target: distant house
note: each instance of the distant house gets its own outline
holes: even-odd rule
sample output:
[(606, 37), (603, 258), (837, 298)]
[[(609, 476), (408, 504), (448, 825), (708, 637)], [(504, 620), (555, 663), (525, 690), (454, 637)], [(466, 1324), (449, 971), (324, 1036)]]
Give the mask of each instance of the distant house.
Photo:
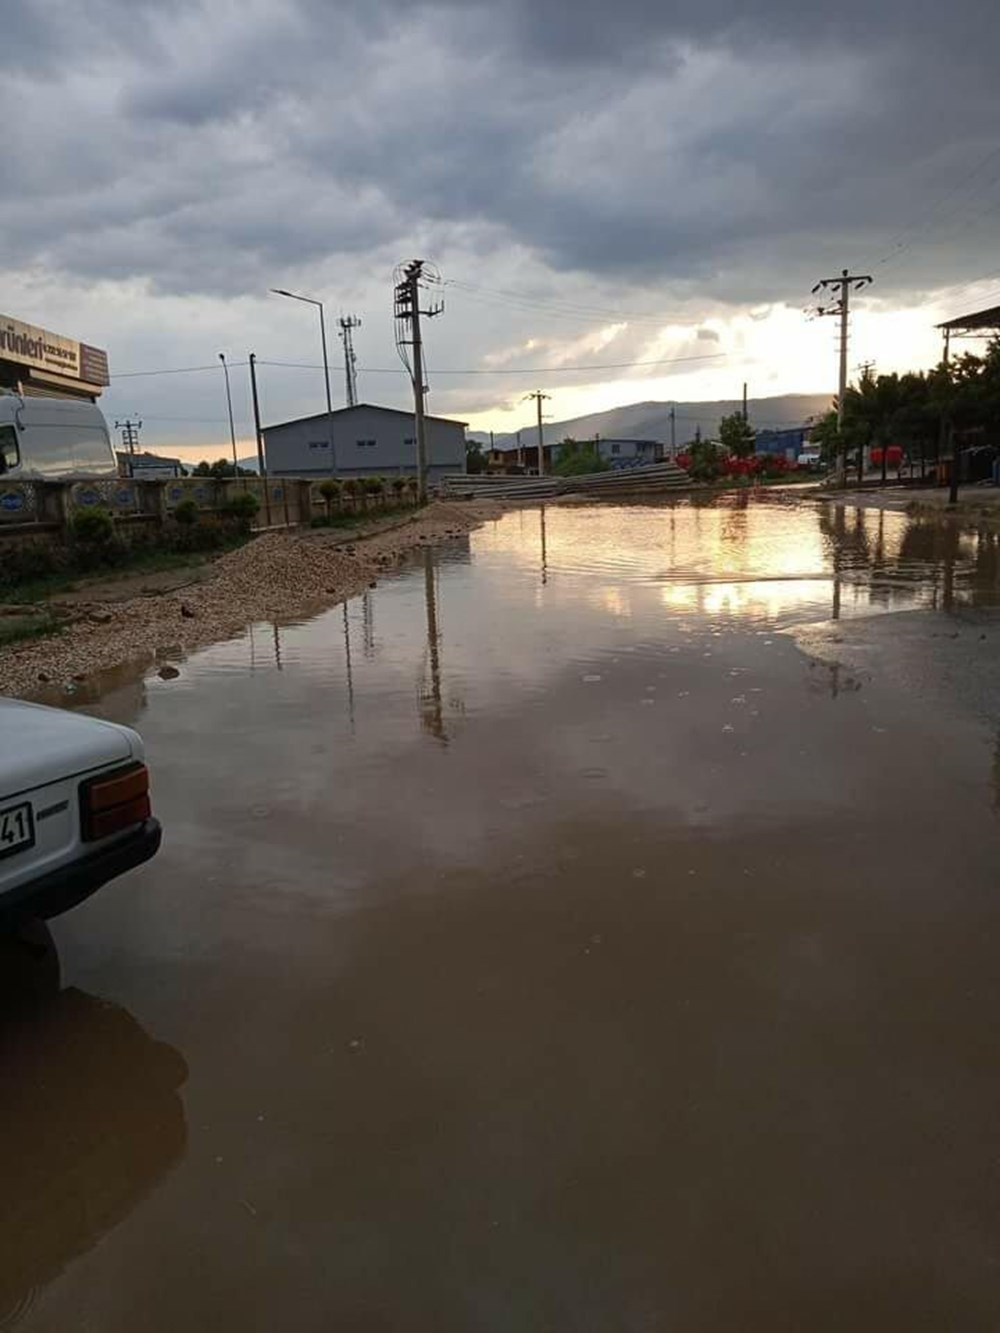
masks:
[(596, 452), (601, 459), (609, 463), (612, 468), (638, 466), (662, 461), (665, 447), (658, 440), (606, 437), (598, 435), (592, 438), (565, 442), (557, 446), (557, 456), (568, 450)]
[(659, 441), (647, 439), (607, 438), (597, 436), (594, 441), (584, 441), (584, 445), (596, 443), (599, 455), (615, 466), (619, 466), (658, 462), (662, 460), (664, 453), (664, 445)]
[[(364, 404), (333, 411), (329, 424), (326, 412), (273, 425), (263, 429), (266, 468), (273, 475), (294, 477), (329, 476), (408, 475), (416, 473), (415, 418), (411, 412)], [(425, 418), (429, 481), (433, 482), (444, 476), (466, 471), (465, 423), (429, 415)], [(330, 425), (332, 429), (333, 457), (330, 450)]]
[[(579, 450), (598, 451), (600, 456), (614, 467), (632, 466), (661, 461), (665, 453), (663, 444), (659, 441), (643, 439), (607, 438), (598, 436), (588, 439), (575, 440), (571, 446)], [(524, 432), (527, 442), (504, 441), (486, 452), (487, 471), (497, 473), (534, 475), (538, 473), (538, 446), (533, 432)], [(554, 441), (544, 443), (545, 472), (550, 473), (568, 447), (565, 441)]]
[(793, 462), (797, 458), (804, 448), (807, 427), (797, 427), (762, 430), (756, 431), (755, 444), (755, 452), (781, 456)]
[(116, 454), (118, 464), (119, 474), (124, 477), (130, 476), (144, 480), (157, 480), (180, 477), (186, 475), (181, 460), (174, 458), (157, 455), (149, 452), (139, 451), (131, 455), (126, 451), (118, 450)]

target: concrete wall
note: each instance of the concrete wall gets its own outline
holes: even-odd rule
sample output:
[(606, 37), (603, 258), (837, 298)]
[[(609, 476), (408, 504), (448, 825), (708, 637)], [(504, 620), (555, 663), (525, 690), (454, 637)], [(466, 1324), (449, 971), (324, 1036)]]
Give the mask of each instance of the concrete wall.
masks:
[[(333, 412), (334, 470), (339, 477), (412, 474), (416, 472), (414, 417), (406, 413), (362, 405)], [(264, 435), (267, 471), (276, 475), (305, 477), (331, 474), (326, 416), (320, 416), (265, 428)], [(465, 471), (465, 425), (432, 417), (426, 420), (429, 479), (433, 482), (442, 476)]]

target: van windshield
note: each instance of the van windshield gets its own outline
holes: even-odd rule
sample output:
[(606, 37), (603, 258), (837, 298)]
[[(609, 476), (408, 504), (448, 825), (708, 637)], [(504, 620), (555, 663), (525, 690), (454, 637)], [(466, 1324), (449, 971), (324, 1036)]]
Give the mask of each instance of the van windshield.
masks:
[(20, 466), (20, 453), (16, 430), (12, 425), (0, 426), (0, 475)]

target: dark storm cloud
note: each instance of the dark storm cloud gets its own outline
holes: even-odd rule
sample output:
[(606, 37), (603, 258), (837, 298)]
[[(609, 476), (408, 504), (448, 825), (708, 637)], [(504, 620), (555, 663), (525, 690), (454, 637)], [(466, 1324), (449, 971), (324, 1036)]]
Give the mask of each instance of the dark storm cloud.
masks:
[(414, 239), (441, 249), (460, 225), (539, 254), (552, 268), (746, 301), (799, 297), (818, 269), (843, 262), (873, 264), (890, 253), (881, 284), (917, 287), (973, 274), (987, 250), (995, 194), (984, 194), (984, 225), (972, 205), (955, 227), (924, 234), (926, 264), (897, 263), (891, 245), (949, 186), (963, 182), (989, 148), (994, 106), (992, 55), (1000, 27), (992, 5), (971, 0), (950, 9), (904, 0), (874, 5), (853, 0), (827, 11), (785, 0), (749, 12), (743, 3), (576, 0), (574, 5), (515, 0), (417, 5), (381, 0), (330, 5), (313, 0), (225, 5), (99, 0), (20, 7), (7, 21), (1, 55), (17, 129), (6, 154), (5, 262), (87, 277), (146, 278), (161, 291), (234, 293), (261, 285), (261, 274), (393, 249), (405, 254)]

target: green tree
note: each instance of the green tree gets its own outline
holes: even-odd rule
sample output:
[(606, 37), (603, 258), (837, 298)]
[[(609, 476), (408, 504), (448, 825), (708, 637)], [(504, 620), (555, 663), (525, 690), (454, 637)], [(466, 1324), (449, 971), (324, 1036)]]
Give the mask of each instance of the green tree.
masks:
[(466, 438), (466, 471), (470, 474), (480, 474), (486, 470), (486, 458), (481, 445), (477, 440)]
[(610, 470), (610, 462), (601, 455), (597, 444), (593, 441), (578, 442), (570, 437), (560, 443), (558, 455), (553, 470), (557, 476), (573, 476)]
[(210, 463), (205, 460), (200, 461), (191, 472), (194, 476), (209, 477), (221, 480), (238, 476), (251, 476), (256, 475), (251, 470), (239, 467), (231, 461), (224, 458), (220, 458)]
[(318, 490), (324, 502), (328, 522), (332, 515), (332, 507), (335, 500), (339, 503), (342, 488), (339, 479), (329, 478), (319, 484)]
[(750, 456), (754, 451), (755, 443), (755, 432), (743, 416), (740, 410), (722, 417), (719, 426), (719, 439), (722, 444), (733, 456), (741, 458)]

